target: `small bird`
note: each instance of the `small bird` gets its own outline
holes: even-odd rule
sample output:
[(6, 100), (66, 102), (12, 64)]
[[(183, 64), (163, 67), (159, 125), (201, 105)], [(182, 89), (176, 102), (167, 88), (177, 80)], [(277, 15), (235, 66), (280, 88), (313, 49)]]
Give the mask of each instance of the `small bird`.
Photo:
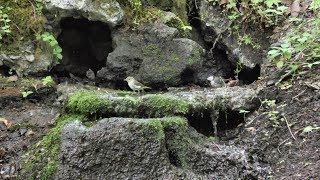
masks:
[(141, 89), (142, 91), (145, 89), (152, 89), (149, 87), (144, 85), (133, 78), (133, 77), (130, 76), (125, 79), (124, 80), (128, 82), (128, 86), (134, 91), (138, 91), (139, 94)]
[(216, 88), (225, 87), (225, 83), (223, 79), (220, 77), (216, 77), (210, 76), (206, 79), (209, 81), (210, 81), (210, 83), (211, 87)]

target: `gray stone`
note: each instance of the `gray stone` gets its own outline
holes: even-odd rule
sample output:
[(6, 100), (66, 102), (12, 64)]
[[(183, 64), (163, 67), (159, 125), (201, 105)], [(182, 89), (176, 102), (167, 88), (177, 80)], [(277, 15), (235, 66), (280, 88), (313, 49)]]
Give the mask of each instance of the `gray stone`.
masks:
[[(97, 77), (112, 81), (121, 81), (128, 76), (132, 76), (139, 81), (147, 85), (160, 87), (169, 86), (176, 86), (187, 81), (195, 82), (194, 75), (200, 68), (204, 58), (202, 57), (203, 49), (200, 45), (193, 41), (185, 38), (175, 38), (178, 31), (175, 29), (162, 24), (157, 25), (153, 24), (142, 27), (139, 32), (142, 33), (124, 33), (119, 32), (114, 35), (115, 50), (108, 55), (106, 66), (97, 72)], [(183, 76), (187, 76), (188, 80)]]
[(91, 79), (89, 80), (94, 80), (95, 78), (95, 74), (93, 70), (89, 69), (90, 70), (86, 71), (86, 74), (87, 78)]
[(19, 48), (19, 51), (15, 52), (13, 52), (10, 54), (0, 54), (0, 60), (2, 65), (5, 65), (9, 67), (16, 72), (19, 77), (26, 75), (44, 72), (48, 70), (52, 64), (52, 56), (47, 52), (45, 52), (39, 53), (37, 59), (34, 54), (36, 50), (35, 49), (34, 44), (30, 41), (21, 44)]
[(9, 55), (9, 58), (13, 60), (17, 60), (18, 59), (22, 57), (18, 55)]
[(35, 58), (33, 54), (28, 54), (30, 55), (25, 55), (25, 59), (30, 62), (32, 62), (36, 59)]
[[(49, 13), (45, 15), (53, 18), (55, 23), (59, 23), (62, 18), (67, 17), (71, 17), (78, 18), (82, 17), (86, 18), (91, 21), (100, 21), (106, 23), (111, 27), (118, 25), (122, 20), (124, 13), (120, 6), (118, 2), (114, 0), (101, 0), (97, 1), (87, 0), (45, 0), (45, 8)], [(48, 19), (52, 20), (51, 18)]]
[(193, 128), (189, 128), (187, 123), (179, 124), (169, 124), (160, 122), (170, 120), (170, 118), (154, 119), (109, 118), (100, 120), (97, 124), (89, 128), (84, 126), (78, 121), (68, 124), (62, 130), (61, 139), (61, 146), (58, 161), (58, 167), (53, 179), (219, 179), (223, 178), (234, 179), (232, 178), (264, 177), (269, 169), (268, 167), (263, 167), (259, 162), (251, 163), (248, 158), (250, 156), (240, 147), (221, 145), (212, 142), (206, 141), (204, 137), (196, 132)]

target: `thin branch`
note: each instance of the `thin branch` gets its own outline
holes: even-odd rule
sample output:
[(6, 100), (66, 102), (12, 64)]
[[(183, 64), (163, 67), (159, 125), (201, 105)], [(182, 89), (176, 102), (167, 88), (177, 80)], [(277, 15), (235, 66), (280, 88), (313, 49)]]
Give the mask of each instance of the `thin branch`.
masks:
[(210, 47), (210, 52), (211, 54), (213, 49), (214, 49), (217, 42), (220, 38), (221, 37), (221, 33), (220, 35), (219, 33), (215, 40), (211, 48)]
[(291, 138), (288, 138), (286, 139), (280, 143), (279, 144), (277, 148), (278, 152), (281, 154), (282, 154), (280, 150), (280, 146), (286, 142), (286, 141), (290, 139)]
[(287, 120), (285, 116), (283, 114), (282, 117), (283, 117), (285, 121), (289, 131), (293, 139), (296, 140), (296, 139), (291, 130)]
[(35, 7), (31, 1), (29, 0), (28, 1), (31, 5), (33, 9), (34, 13), (34, 17), (36, 17), (36, 12)]
[(296, 99), (303, 94), (306, 90), (304, 90), (297, 95), (293, 97), (292, 98), (291, 102), (295, 99)]
[(195, 3), (196, 10), (198, 10), (197, 1), (198, 0), (195, 0), (194, 4)]

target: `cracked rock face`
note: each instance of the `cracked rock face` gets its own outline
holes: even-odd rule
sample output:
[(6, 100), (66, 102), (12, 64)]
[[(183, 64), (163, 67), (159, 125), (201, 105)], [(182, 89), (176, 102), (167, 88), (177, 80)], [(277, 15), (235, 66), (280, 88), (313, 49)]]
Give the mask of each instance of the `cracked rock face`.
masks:
[(120, 6), (118, 2), (114, 0), (101, 0), (97, 1), (87, 0), (47, 0), (45, 3), (45, 7), (47, 12), (46, 16), (49, 17), (50, 21), (54, 20), (54, 23), (59, 22), (62, 18), (67, 17), (82, 17), (87, 19), (91, 21), (100, 21), (106, 23), (111, 27), (113, 27), (121, 22), (123, 17), (124, 13)]

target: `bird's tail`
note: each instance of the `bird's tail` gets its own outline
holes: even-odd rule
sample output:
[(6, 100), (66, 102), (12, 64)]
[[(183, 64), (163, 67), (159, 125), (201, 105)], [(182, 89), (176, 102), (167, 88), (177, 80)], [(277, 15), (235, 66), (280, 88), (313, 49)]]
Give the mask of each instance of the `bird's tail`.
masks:
[(151, 87), (145, 86), (144, 85), (143, 89), (153, 89)]

